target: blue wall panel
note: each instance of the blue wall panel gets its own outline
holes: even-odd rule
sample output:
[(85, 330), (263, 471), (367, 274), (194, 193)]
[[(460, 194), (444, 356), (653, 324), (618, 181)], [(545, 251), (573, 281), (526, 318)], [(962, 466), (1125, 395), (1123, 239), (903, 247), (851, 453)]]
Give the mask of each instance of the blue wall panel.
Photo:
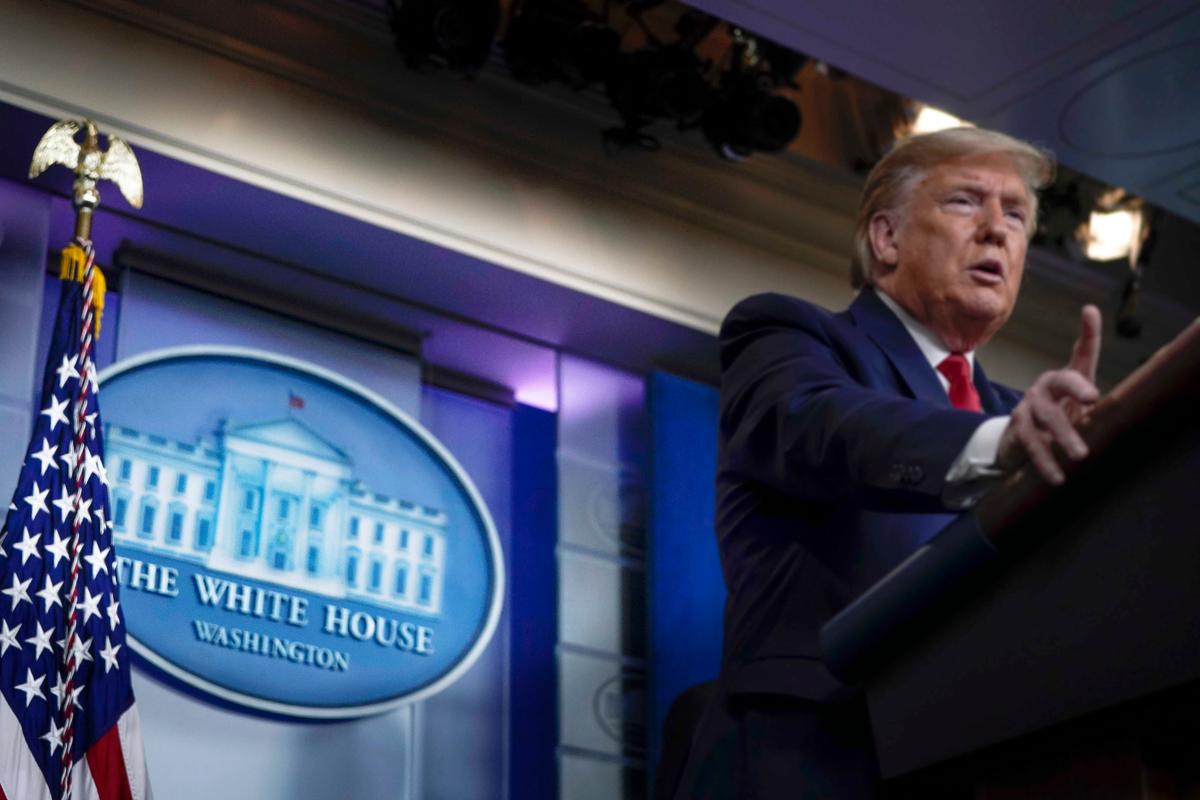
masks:
[[(506, 798), (503, 792), (509, 707), (504, 677), (511, 656), (508, 630), (514, 615), (507, 601), (494, 637), (474, 665), (451, 686), (419, 704), (420, 792), (414, 800), (456, 800), (460, 798)], [(421, 422), (452, 454), (471, 477), (494, 518), (505, 555), (512, 548), (513, 450), (519, 445), (513, 438), (511, 408), (427, 386), (422, 393)], [(510, 593), (515, 576), (509, 573), (507, 579)]]
[(718, 397), (717, 389), (661, 372), (650, 376), (650, 406), (652, 434), (650, 508), (647, 593), (650, 672), (649, 727), (649, 758), (653, 769), (660, 751), (663, 721), (671, 701), (686, 687), (715, 678), (719, 670), (724, 593), (714, 533)]
[(558, 721), (556, 690), (557, 591), (555, 549), (557, 534), (557, 488), (555, 459), (556, 415), (530, 407), (518, 405), (513, 413), (513, 479), (512, 536), (508, 554), (509, 582), (509, 614), (513, 622), (511, 627), (509, 743), (510, 747), (509, 799), (516, 800), (539, 800), (557, 797), (557, 771), (555, 761)]

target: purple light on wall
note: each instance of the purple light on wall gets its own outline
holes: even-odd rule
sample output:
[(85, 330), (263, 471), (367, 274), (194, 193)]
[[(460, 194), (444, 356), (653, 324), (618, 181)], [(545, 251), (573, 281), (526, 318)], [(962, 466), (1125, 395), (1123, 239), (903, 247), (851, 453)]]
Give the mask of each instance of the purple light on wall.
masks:
[(514, 396), (519, 403), (552, 412), (557, 411), (558, 405), (557, 393), (552, 381), (548, 385), (543, 381), (538, 380), (524, 386), (518, 386)]

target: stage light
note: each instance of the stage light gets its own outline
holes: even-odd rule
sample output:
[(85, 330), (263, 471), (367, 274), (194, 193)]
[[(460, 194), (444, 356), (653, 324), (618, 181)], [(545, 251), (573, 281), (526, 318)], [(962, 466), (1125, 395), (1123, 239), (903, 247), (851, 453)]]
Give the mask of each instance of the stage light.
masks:
[(700, 121), (710, 101), (711, 89), (703, 77), (701, 64), (694, 53), (686, 46), (653, 47), (618, 57), (607, 82), (609, 98), (625, 123), (627, 130), (636, 131), (658, 118), (672, 120), (682, 127), (689, 127)]
[(1131, 257), (1141, 236), (1142, 222), (1141, 210), (1118, 210), (1107, 212), (1093, 210), (1090, 215), (1086, 230), (1086, 240), (1085, 253), (1090, 260), (1107, 261)]
[(611, 69), (620, 45), (620, 35), (604, 21), (596, 17), (583, 3), (566, 0), (536, 0), (522, 5), (518, 14), (514, 16), (503, 44), (507, 62), (515, 78), (529, 84), (559, 80), (574, 89), (581, 89), (606, 77)]
[(1118, 259), (1127, 259), (1132, 267), (1138, 264), (1141, 249), (1149, 233), (1149, 227), (1146, 220), (1144, 200), (1127, 194), (1124, 189), (1113, 187), (1100, 193), (1091, 209), (1087, 223), (1081, 226), (1077, 235), (1088, 259), (1099, 261), (1110, 261)]
[(1109, 263), (1126, 261), (1129, 269), (1116, 316), (1116, 331), (1122, 338), (1136, 338), (1141, 334), (1142, 321), (1138, 311), (1138, 300), (1144, 273), (1143, 261), (1151, 227), (1151, 210), (1142, 198), (1130, 195), (1120, 187), (1107, 187), (1096, 194), (1086, 222), (1079, 225), (1076, 234), (1078, 244), (1089, 260)]
[(736, 161), (757, 152), (775, 152), (783, 150), (798, 134), (802, 123), (801, 112), (789, 98), (772, 93), (773, 82), (767, 73), (753, 73), (735, 76), (723, 82), (720, 101), (712, 106), (704, 118), (702, 128), (705, 135), (723, 157)]
[(915, 135), (934, 132), (957, 127), (974, 127), (974, 125), (944, 111), (921, 103), (915, 117), (908, 131), (909, 135)]
[(416, 69), (442, 66), (472, 72), (480, 68), (486, 61), (499, 25), (499, 12), (496, 0), (389, 0), (391, 22), (398, 50), (404, 54), (408, 65)]

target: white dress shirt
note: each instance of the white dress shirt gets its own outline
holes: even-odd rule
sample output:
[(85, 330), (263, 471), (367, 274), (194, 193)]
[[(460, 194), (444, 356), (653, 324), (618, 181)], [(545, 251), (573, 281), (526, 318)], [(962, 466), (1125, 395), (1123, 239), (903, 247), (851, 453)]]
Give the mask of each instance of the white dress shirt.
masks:
[[(1002, 435), (1009, 422), (1009, 415), (989, 417), (980, 424), (950, 467), (947, 473), (944, 499), (951, 508), (967, 508), (974, 505), (994, 480), (1004, 474), (994, 466)], [(902, 323), (934, 370), (944, 390), (949, 391), (949, 380), (936, 368), (952, 352), (926, 327), (882, 291), (877, 289), (877, 295)], [(973, 374), (974, 362), (974, 351), (964, 353)]]

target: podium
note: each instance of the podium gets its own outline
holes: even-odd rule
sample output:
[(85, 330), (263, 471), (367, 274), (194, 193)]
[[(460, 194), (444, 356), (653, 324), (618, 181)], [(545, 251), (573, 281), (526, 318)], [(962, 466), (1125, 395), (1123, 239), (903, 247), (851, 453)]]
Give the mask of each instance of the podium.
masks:
[(1080, 427), (1092, 456), (1070, 469), (1065, 485), (1052, 489), (1030, 467), (1017, 473), (831, 621), (821, 633), (826, 661), (836, 674), (865, 687), (881, 770), (893, 797), (1013, 800), (1020, 798), (1200, 798), (1200, 320), (1103, 398)]

